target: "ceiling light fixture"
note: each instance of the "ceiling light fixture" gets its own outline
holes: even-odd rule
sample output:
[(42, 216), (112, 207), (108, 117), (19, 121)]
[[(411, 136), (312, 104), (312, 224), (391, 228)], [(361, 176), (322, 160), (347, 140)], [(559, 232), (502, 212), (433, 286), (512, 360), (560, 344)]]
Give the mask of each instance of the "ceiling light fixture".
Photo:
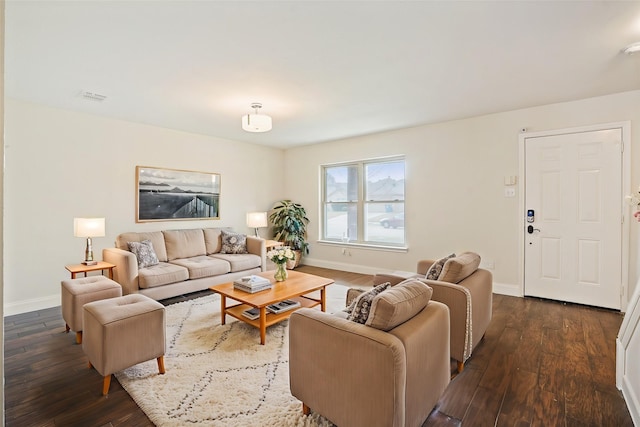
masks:
[(250, 105), (256, 112), (248, 114), (242, 117), (242, 127), (244, 131), (257, 133), (270, 131), (272, 128), (272, 119), (270, 116), (258, 113), (258, 110), (263, 107), (261, 103), (254, 103)]
[(633, 43), (623, 49), (622, 52), (627, 54), (630, 55), (635, 53), (640, 52), (640, 42), (635, 42), (637, 43)]

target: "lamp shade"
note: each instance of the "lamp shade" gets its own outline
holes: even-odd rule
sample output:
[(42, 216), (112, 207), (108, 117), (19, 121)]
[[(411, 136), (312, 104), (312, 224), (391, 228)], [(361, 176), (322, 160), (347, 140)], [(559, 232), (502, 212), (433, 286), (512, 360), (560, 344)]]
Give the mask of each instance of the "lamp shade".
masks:
[(244, 131), (257, 133), (270, 131), (272, 128), (272, 118), (267, 115), (255, 113), (250, 114), (242, 116), (242, 127)]
[(267, 217), (267, 212), (249, 212), (246, 216), (247, 226), (251, 228), (259, 228), (268, 226)]
[(74, 237), (101, 237), (105, 236), (105, 218), (74, 218)]

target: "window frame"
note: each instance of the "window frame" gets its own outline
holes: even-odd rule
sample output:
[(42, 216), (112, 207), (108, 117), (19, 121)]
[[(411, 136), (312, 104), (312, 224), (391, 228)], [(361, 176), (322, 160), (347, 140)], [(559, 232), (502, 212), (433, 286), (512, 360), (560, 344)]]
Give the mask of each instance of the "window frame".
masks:
[[(368, 210), (370, 206), (384, 204), (401, 204), (406, 208), (406, 155), (396, 155), (394, 156), (357, 160), (345, 162), (323, 164), (320, 168), (320, 179), (321, 183), (320, 196), (320, 238), (319, 242), (327, 244), (356, 246), (377, 249), (396, 251), (407, 251), (406, 221), (403, 230), (402, 242), (397, 243), (386, 241), (366, 240), (368, 224), (366, 220)], [(367, 166), (375, 164), (401, 162), (403, 166), (403, 180), (402, 199), (376, 199), (366, 200), (367, 190)], [(355, 167), (357, 172), (357, 200), (329, 200), (327, 196), (327, 170), (339, 167)], [(356, 214), (356, 223), (357, 235), (355, 240), (352, 235), (339, 237), (327, 237), (327, 212), (335, 205), (346, 205), (346, 210), (355, 208)], [(348, 225), (346, 229), (350, 230), (352, 226)], [(404, 216), (404, 207), (402, 212)]]

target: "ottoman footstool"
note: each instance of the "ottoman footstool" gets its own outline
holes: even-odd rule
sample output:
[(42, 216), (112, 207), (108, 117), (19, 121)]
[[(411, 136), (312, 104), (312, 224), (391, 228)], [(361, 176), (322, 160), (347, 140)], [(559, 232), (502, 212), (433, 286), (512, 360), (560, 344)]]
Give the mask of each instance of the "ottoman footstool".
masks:
[(76, 331), (76, 343), (82, 344), (82, 334), (83, 328), (82, 323), (83, 305), (94, 301), (122, 296), (122, 287), (116, 282), (104, 276), (93, 276), (84, 278), (69, 279), (61, 281), (61, 302), (62, 316), (65, 322), (66, 333), (70, 330)]
[(104, 377), (103, 384), (103, 395), (107, 395), (110, 387), (111, 374), (148, 360), (157, 359), (159, 373), (164, 375), (165, 333), (165, 311), (163, 305), (152, 299), (140, 294), (131, 294), (125, 296), (92, 302), (84, 305), (83, 322), (84, 337), (82, 347), (89, 360), (89, 366), (94, 368)]

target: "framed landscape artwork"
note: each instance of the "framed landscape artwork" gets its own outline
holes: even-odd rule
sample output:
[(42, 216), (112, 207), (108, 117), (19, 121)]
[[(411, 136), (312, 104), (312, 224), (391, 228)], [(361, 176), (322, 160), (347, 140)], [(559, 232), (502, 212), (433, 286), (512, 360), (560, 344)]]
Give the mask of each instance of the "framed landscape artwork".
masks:
[(136, 222), (179, 220), (210, 219), (219, 219), (220, 179), (220, 174), (140, 166), (136, 166)]

